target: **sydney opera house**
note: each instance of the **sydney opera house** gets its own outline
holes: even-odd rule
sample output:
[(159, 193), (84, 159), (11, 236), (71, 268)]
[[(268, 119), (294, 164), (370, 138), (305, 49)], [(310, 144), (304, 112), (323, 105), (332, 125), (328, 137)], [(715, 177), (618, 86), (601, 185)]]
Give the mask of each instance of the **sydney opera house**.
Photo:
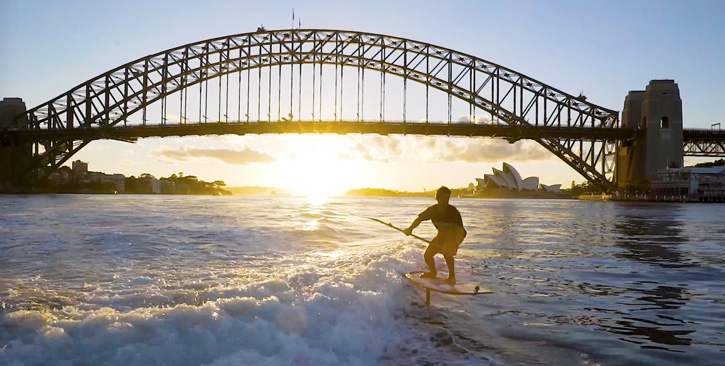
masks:
[(489, 188), (502, 188), (519, 191), (535, 191), (540, 189), (547, 192), (557, 193), (561, 193), (561, 184), (549, 185), (539, 184), (539, 177), (530, 177), (523, 179), (517, 170), (511, 165), (504, 162), (502, 171), (493, 167), (493, 174), (485, 174), (483, 179), (481, 178), (476, 178), (477, 181), (480, 187)]

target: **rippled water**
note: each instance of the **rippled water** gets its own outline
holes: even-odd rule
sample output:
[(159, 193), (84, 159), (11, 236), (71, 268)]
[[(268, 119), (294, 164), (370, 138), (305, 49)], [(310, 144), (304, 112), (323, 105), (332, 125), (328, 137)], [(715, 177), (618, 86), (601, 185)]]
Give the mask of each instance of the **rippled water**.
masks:
[[(469, 234), (457, 257), (458, 279), (475, 280), (496, 293), (472, 298), (433, 294), (431, 307), (424, 306), (423, 294), (401, 278), (400, 273), (423, 268), (424, 245), (382, 225), (349, 214), (374, 216), (404, 227), (434, 200), (405, 198), (329, 198), (319, 201), (293, 197), (75, 196), (0, 196), (0, 365), (337, 365), (405, 364), (518, 365), (725, 365), (725, 207), (721, 205), (659, 204), (531, 200), (452, 200), (462, 213)], [(430, 238), (434, 229), (427, 222), (415, 233)]]

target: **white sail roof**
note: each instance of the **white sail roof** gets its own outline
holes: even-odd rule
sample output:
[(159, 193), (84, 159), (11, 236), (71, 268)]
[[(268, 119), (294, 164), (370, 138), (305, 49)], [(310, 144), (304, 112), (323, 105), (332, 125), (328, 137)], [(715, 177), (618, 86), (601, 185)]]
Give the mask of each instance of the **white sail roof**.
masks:
[(512, 188), (520, 191), (524, 188), (523, 181), (520, 174), (519, 173), (513, 166), (505, 162), (503, 164), (503, 172), (508, 174), (512, 179), (514, 181), (514, 185)]
[(476, 180), (481, 187), (495, 188), (503, 188), (521, 191), (522, 190), (536, 190), (541, 189), (550, 192), (561, 192), (561, 184), (551, 185), (540, 184), (539, 177), (529, 177), (525, 179), (522, 179), (520, 174), (511, 164), (504, 162), (502, 169), (492, 168), (494, 174), (484, 174), (484, 178), (476, 178)]
[(495, 168), (493, 168), (494, 175), (501, 178), (502, 179), (506, 182), (505, 187), (511, 189), (518, 189), (514, 178), (510, 173), (499, 170)]
[(496, 174), (486, 174), (484, 175), (485, 179), (485, 187), (490, 187), (495, 186), (497, 187), (510, 189), (509, 185), (503, 177), (495, 175)]
[(525, 179), (524, 179), (522, 183), (522, 189), (525, 190), (537, 190), (539, 185), (539, 178), (537, 177), (529, 177)]

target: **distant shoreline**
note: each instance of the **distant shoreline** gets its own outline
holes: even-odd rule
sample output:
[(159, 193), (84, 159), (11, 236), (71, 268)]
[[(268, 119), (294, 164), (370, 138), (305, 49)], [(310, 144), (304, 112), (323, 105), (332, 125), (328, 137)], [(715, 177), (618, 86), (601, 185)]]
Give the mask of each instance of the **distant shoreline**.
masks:
[[(577, 199), (578, 196), (537, 191), (514, 191), (506, 189), (492, 189), (474, 194), (467, 188), (452, 189), (452, 197), (457, 198), (490, 199)], [(373, 197), (412, 198), (421, 197), (432, 198), (436, 195), (434, 190), (418, 192), (402, 191), (379, 188), (361, 188), (349, 190), (341, 195), (334, 195), (334, 197)], [(264, 186), (243, 186), (241, 187), (226, 187), (224, 195), (270, 197), (305, 197), (306, 195), (297, 193), (290, 189)], [(218, 193), (166, 193), (132, 192), (86, 191), (61, 191), (55, 192), (38, 191), (34, 192), (10, 192), (0, 193), (0, 195), (14, 195), (21, 194), (25, 195), (50, 194), (82, 194), (105, 195), (133, 195), (156, 196), (185, 196), (190, 195), (199, 196), (222, 195)]]
[[(452, 189), (452, 197), (457, 198), (472, 198), (495, 199), (573, 199), (577, 198), (567, 194), (560, 194), (538, 191), (514, 191), (506, 189), (495, 189), (487, 190), (481, 193), (474, 194), (470, 189), (462, 188), (457, 189)], [(360, 189), (355, 189), (347, 191), (344, 196), (349, 197), (435, 197), (435, 191), (414, 192), (391, 190), (379, 188), (364, 188)]]
[(263, 196), (291, 196), (293, 195), (291, 190), (282, 188), (275, 187), (261, 186), (242, 186), (240, 187), (226, 187), (225, 189), (234, 195)]

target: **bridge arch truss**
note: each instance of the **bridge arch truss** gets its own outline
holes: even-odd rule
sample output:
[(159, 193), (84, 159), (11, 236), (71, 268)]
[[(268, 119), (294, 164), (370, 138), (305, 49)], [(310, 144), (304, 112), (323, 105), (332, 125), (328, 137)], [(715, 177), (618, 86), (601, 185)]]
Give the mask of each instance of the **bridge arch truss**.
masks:
[[(605, 190), (614, 190), (613, 178), (617, 142), (621, 135), (609, 133), (619, 129), (618, 113), (591, 103), (581, 96), (574, 96), (500, 65), (460, 52), (430, 44), (402, 38), (370, 33), (335, 30), (295, 30), (257, 31), (187, 44), (132, 61), (89, 80), (51, 100), (29, 110), (21, 118), (30, 131), (69, 132), (92, 130), (109, 130), (125, 126), (133, 114), (141, 113), (144, 126), (147, 122), (147, 108), (154, 103), (160, 104), (162, 116), (159, 125), (173, 124), (165, 117), (168, 112), (168, 100), (172, 95), (180, 97), (179, 124), (189, 123), (183, 108), (190, 87), (218, 78), (220, 91), (223, 77), (250, 70), (291, 65), (319, 65), (320, 73), (324, 64), (360, 70), (378, 72), (382, 83), (380, 120), (382, 129), (385, 123), (384, 111), (385, 79), (389, 76), (402, 78), (404, 86), (409, 82), (424, 85), (426, 93), (426, 117), (424, 121), (409, 122), (405, 117), (405, 95), (403, 99), (403, 123), (455, 124), (451, 114), (452, 98), (465, 102), (473, 113), (483, 111), (491, 116), (489, 123), (530, 130), (565, 127), (590, 131), (603, 131), (589, 136), (535, 136), (530, 137), (569, 165), (588, 180)], [(33, 166), (37, 175), (50, 174), (91, 140), (56, 136), (33, 142)], [(428, 122), (428, 90), (438, 90), (448, 95), (448, 119), (442, 122)], [(241, 119), (241, 104), (236, 123), (263, 122), (250, 120), (248, 100), (245, 115)], [(294, 119), (303, 122), (300, 112), (295, 117), (290, 105), (290, 113), (280, 121)], [(334, 120), (338, 118), (337, 93), (336, 88)], [(312, 121), (322, 121), (322, 115), (312, 113)], [(229, 122), (228, 109), (224, 119), (215, 122)], [(318, 104), (323, 102), (320, 89)], [(220, 93), (219, 112), (221, 116), (221, 97)], [(202, 115), (200, 103), (199, 124)]]

